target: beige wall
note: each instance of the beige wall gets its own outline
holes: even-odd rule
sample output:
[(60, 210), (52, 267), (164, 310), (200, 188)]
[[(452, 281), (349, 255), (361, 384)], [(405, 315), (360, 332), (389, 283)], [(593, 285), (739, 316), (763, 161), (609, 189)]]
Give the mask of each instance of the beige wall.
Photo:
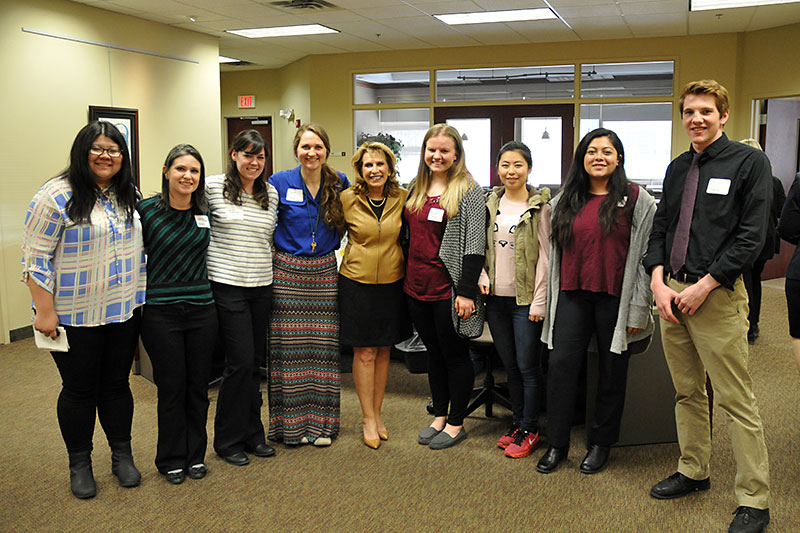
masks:
[[(166, 152), (177, 143), (189, 142), (202, 152), (208, 171), (218, 172), (221, 168), (220, 146), (218, 45), (215, 38), (63, 0), (3, 0), (0, 22), (3, 43), (0, 47), (0, 70), (3, 74), (0, 97), (0, 203), (0, 342), (9, 342), (8, 331), (30, 324), (30, 298), (26, 287), (20, 281), (20, 245), (26, 206), (40, 185), (65, 167), (70, 146), (77, 132), (86, 122), (89, 105), (137, 108), (139, 112), (140, 160), (142, 192), (148, 196), (160, 187), (160, 171)], [(192, 63), (52, 38), (23, 32), (23, 27), (40, 31), (196, 60)]]
[[(353, 152), (352, 76), (355, 72), (441, 68), (500, 66), (652, 60), (672, 60), (676, 62), (675, 96), (672, 100), (677, 104), (677, 93), (682, 85), (692, 80), (706, 78), (717, 79), (729, 89), (734, 109), (726, 129), (731, 139), (748, 136), (750, 125), (750, 100), (755, 97), (800, 94), (800, 70), (792, 68), (796, 49), (800, 49), (800, 24), (757, 32), (701, 35), (688, 37), (672, 37), (459, 48), (308, 56), (303, 61), (303, 75), (310, 78), (310, 117), (301, 116), (323, 124), (330, 135), (334, 152), (346, 151), (346, 157), (331, 157), (331, 165), (350, 174), (349, 159)], [(286, 84), (285, 77), (294, 75), (289, 66), (279, 70), (244, 72), (222, 76), (222, 94), (248, 94), (256, 90), (265, 76), (280, 87)], [(686, 149), (688, 143), (680, 123), (676, 119), (673, 130), (673, 155)], [(281, 153), (288, 149), (276, 143), (276, 150)], [(570, 100), (551, 100), (542, 103), (562, 103)], [(276, 164), (276, 170), (292, 166)], [(598, 102), (602, 100), (583, 100), (583, 102)], [(271, 111), (277, 115), (278, 105)]]

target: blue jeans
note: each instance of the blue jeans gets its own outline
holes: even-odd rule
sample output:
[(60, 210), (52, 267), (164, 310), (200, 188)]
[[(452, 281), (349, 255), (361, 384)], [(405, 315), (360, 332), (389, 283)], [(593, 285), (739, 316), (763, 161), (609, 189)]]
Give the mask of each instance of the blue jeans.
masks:
[(487, 319), (497, 352), (506, 370), (514, 423), (531, 432), (537, 432), (540, 403), (540, 386), (542, 378), (541, 357), (543, 345), (540, 339), (542, 323), (529, 321), (529, 305), (517, 305), (514, 297), (489, 296), (487, 300)]

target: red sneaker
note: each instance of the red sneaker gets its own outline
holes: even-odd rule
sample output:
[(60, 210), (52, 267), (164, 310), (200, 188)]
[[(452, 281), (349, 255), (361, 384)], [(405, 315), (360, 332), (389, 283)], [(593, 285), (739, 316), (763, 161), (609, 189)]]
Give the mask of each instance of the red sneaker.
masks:
[(505, 434), (499, 438), (497, 442), (497, 446), (502, 449), (506, 449), (508, 446), (514, 442), (520, 429), (520, 427), (516, 424), (511, 426), (509, 430)]
[(537, 448), (540, 443), (539, 434), (520, 429), (517, 434), (514, 442), (508, 445), (505, 450), (505, 456), (512, 458), (522, 458), (530, 455), (533, 450)]

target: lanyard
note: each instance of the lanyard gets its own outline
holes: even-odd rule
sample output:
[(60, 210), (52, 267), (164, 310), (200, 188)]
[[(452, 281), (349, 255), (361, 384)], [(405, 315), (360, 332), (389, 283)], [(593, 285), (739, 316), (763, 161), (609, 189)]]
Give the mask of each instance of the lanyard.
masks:
[(320, 212), (319, 206), (318, 206), (316, 215), (316, 219), (312, 227), (312, 219), (309, 206), (310, 202), (310, 191), (308, 192), (308, 196), (306, 196), (307, 187), (303, 182), (303, 192), (307, 210), (308, 216), (309, 226), (312, 239), (311, 245), (311, 249), (312, 253), (314, 253), (316, 246), (315, 236), (318, 225)]

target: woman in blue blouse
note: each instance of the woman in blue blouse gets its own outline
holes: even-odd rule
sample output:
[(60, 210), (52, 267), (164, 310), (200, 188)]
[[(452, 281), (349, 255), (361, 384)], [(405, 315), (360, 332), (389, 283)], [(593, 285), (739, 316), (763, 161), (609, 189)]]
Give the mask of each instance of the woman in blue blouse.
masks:
[(168, 482), (179, 485), (187, 475), (194, 479), (203, 478), (208, 471), (204, 461), (207, 444), (206, 424), (209, 404), (208, 385), (218, 326), (217, 315), (206, 267), (206, 254), (210, 239), (210, 226), (204, 192), (205, 184), (204, 164), (200, 153), (191, 145), (181, 144), (174, 147), (167, 156), (162, 171), (162, 189), (160, 193), (139, 202), (137, 208), (142, 222), (144, 242), (148, 256), (148, 273), (147, 296), (142, 325), (142, 340), (153, 365), (154, 378), (158, 388), (158, 440), (155, 464)]
[(134, 212), (138, 193), (133, 182), (128, 148), (122, 134), (110, 123), (93, 121), (80, 130), (72, 145), (69, 166), (61, 174), (45, 183), (31, 201), (26, 217), (23, 244), (23, 280), (29, 287), (36, 311), (34, 329), (56, 339), (61, 325), (69, 343), (69, 352), (51, 352), (63, 381), (57, 405), (59, 425), (69, 456), (71, 491), (80, 499), (95, 497), (96, 492), (91, 463), (92, 442), (96, 416), (100, 421), (112, 451), (112, 471), (124, 488), (140, 485), (141, 477), (133, 462), (131, 451), (131, 431), (133, 404), (128, 378), (139, 333), (139, 307), (144, 303), (146, 280), (141, 225)]
[(313, 443), (318, 446), (327, 446), (338, 435), (340, 422), (339, 321), (337, 298), (337, 264), (334, 252), (339, 246), (344, 220), (339, 192), (350, 185), (345, 175), (335, 171), (326, 163), (330, 150), (330, 141), (324, 129), (316, 124), (307, 124), (300, 127), (294, 137), (293, 147), (300, 166), (274, 174), (269, 181), (277, 189), (279, 198), (278, 221), (274, 236), (275, 254), (274, 258), (273, 311), (270, 326), (270, 417), (269, 438), (289, 444)]

